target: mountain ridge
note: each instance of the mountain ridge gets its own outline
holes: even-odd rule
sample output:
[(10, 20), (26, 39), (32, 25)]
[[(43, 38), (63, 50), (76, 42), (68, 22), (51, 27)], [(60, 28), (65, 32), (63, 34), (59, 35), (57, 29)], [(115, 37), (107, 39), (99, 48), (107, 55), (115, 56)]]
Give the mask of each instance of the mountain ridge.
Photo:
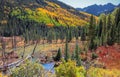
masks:
[(77, 10), (86, 12), (94, 15), (98, 16), (102, 13), (109, 13), (113, 11), (117, 6), (118, 8), (120, 4), (116, 5), (115, 5), (111, 3), (106, 3), (108, 4), (100, 5), (102, 4), (99, 5), (95, 4), (82, 8), (76, 8)]

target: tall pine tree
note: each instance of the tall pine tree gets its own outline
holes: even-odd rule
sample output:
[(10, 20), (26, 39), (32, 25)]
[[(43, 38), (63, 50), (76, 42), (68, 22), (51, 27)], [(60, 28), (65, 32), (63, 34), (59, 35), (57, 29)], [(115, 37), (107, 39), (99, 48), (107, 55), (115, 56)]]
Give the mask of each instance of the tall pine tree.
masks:
[(54, 59), (56, 61), (60, 61), (62, 57), (61, 49), (59, 47), (57, 54)]
[(95, 28), (96, 30), (96, 24), (95, 17), (92, 15), (90, 19), (89, 30), (88, 36), (89, 42), (89, 49), (92, 50), (96, 48), (95, 46), (96, 46), (94, 42), (95, 38), (95, 32), (96, 34)]
[(65, 61), (68, 61), (70, 59), (70, 55), (68, 45), (68, 36), (69, 34), (67, 29), (66, 35), (66, 39), (65, 50)]
[(79, 55), (80, 55), (79, 46), (78, 47), (78, 42), (76, 43), (75, 54), (75, 59), (78, 66), (81, 66), (81, 59)]

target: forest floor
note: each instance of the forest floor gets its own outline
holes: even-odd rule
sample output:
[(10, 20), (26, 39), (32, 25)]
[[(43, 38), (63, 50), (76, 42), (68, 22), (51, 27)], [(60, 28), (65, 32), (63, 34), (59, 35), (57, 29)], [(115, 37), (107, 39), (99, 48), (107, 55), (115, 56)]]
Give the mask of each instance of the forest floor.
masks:
[[(104, 67), (111, 69), (115, 68), (116, 69), (120, 69), (120, 59), (119, 61), (120, 57), (120, 45), (114, 44), (116, 45), (110, 46), (104, 46), (98, 47), (95, 51), (98, 56), (97, 60), (103, 64), (104, 65), (106, 66)], [(61, 43), (59, 40), (56, 44), (55, 42), (53, 43), (49, 43), (41, 44), (43, 43), (38, 43), (37, 47), (36, 47), (34, 56), (37, 58), (39, 58), (39, 59), (47, 56), (47, 57), (52, 59), (52, 57), (56, 55), (58, 49), (61, 48), (62, 52), (62, 54), (64, 54), (65, 44), (66, 43)], [(29, 45), (25, 47), (24, 57), (25, 57), (29, 54), (31, 54), (35, 46), (35, 44), (31, 44), (33, 45)], [(21, 45), (21, 46), (17, 48), (15, 52), (19, 57), (20, 58), (23, 53), (24, 49), (24, 45), (23, 47), (24, 44)], [(72, 53), (75, 49), (75, 44), (76, 46), (75, 42), (77, 41), (73, 40), (71, 40), (73, 41), (69, 43), (69, 48), (71, 55)], [(84, 52), (84, 46), (88, 43), (79, 41), (78, 43), (82, 51)], [(91, 57), (92, 52), (88, 52), (89, 56), (88, 54), (88, 57)], [(12, 51), (9, 49), (10, 48), (6, 49), (6, 52)], [(85, 55), (81, 55), (83, 59), (85, 56)], [(14, 62), (14, 59), (13, 60)]]

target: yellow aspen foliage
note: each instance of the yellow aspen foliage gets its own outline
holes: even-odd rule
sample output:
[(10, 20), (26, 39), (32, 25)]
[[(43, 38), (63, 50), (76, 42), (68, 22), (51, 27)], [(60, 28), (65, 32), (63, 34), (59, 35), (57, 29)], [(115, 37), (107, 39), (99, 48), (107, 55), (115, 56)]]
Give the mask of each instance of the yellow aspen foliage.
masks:
[(87, 75), (90, 77), (120, 77), (120, 70), (112, 69), (105, 69), (92, 67), (88, 70)]
[(0, 71), (0, 77), (9, 77), (4, 75), (3, 75)]
[[(13, 16), (17, 16), (15, 17), (19, 18), (23, 20), (25, 19), (27, 20), (31, 20), (36, 22), (41, 23), (41, 22), (47, 24), (45, 25), (49, 24), (52, 24), (56, 26), (61, 26), (59, 25), (66, 26), (66, 25), (73, 26), (83, 26), (88, 24), (87, 20), (88, 21), (90, 20), (86, 19), (90, 17), (89, 15), (85, 13), (85, 14), (80, 12), (81, 16), (76, 15), (63, 8), (61, 8), (58, 4), (47, 1), (45, 1), (45, 2), (49, 5), (44, 7), (44, 8), (39, 7), (41, 8), (32, 9), (30, 8), (24, 8), (24, 10), (16, 9), (11, 12), (12, 17)], [(70, 9), (74, 12), (76, 10), (72, 9)], [(85, 15), (86, 17), (83, 16)]]
[[(43, 65), (41, 65), (37, 62), (33, 62), (28, 60), (26, 61), (25, 62), (25, 63), (20, 65), (19, 67), (15, 68), (12, 69), (12, 73), (10, 77), (44, 77), (44, 73), (42, 72), (44, 72), (44, 68), (41, 66)], [(47, 73), (46, 72), (46, 74), (47, 74)]]
[(40, 12), (45, 13), (52, 16), (56, 16), (56, 14), (49, 11), (45, 9), (41, 8), (37, 8), (36, 11)]
[(48, 5), (53, 7), (60, 8), (60, 6), (56, 4), (51, 2), (45, 1)]
[(56, 69), (55, 67), (56, 75), (58, 77), (87, 77), (85, 76), (90, 77), (120, 77), (120, 70), (114, 69), (108, 69), (98, 68), (92, 67), (86, 71), (83, 66), (78, 66), (80, 67), (76, 66), (76, 62), (74, 61), (69, 60), (68, 62), (63, 61), (62, 65), (61, 63)]
[(76, 63), (77, 62), (69, 60), (68, 62), (63, 61), (62, 65), (61, 63), (59, 67), (55, 68), (56, 73), (56, 77), (84, 77), (85, 75), (85, 71), (84, 67), (80, 66), (82, 67), (78, 67), (77, 68)]

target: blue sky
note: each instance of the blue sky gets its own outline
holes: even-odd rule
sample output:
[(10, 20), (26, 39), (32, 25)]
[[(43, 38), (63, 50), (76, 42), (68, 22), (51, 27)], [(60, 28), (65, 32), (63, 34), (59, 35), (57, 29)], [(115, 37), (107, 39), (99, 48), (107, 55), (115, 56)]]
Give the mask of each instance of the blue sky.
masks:
[(77, 7), (83, 8), (84, 7), (94, 4), (99, 4), (97, 5), (103, 4), (101, 5), (108, 3), (114, 3), (112, 4), (118, 5), (120, 2), (120, 0), (58, 0), (61, 1), (76, 8)]

